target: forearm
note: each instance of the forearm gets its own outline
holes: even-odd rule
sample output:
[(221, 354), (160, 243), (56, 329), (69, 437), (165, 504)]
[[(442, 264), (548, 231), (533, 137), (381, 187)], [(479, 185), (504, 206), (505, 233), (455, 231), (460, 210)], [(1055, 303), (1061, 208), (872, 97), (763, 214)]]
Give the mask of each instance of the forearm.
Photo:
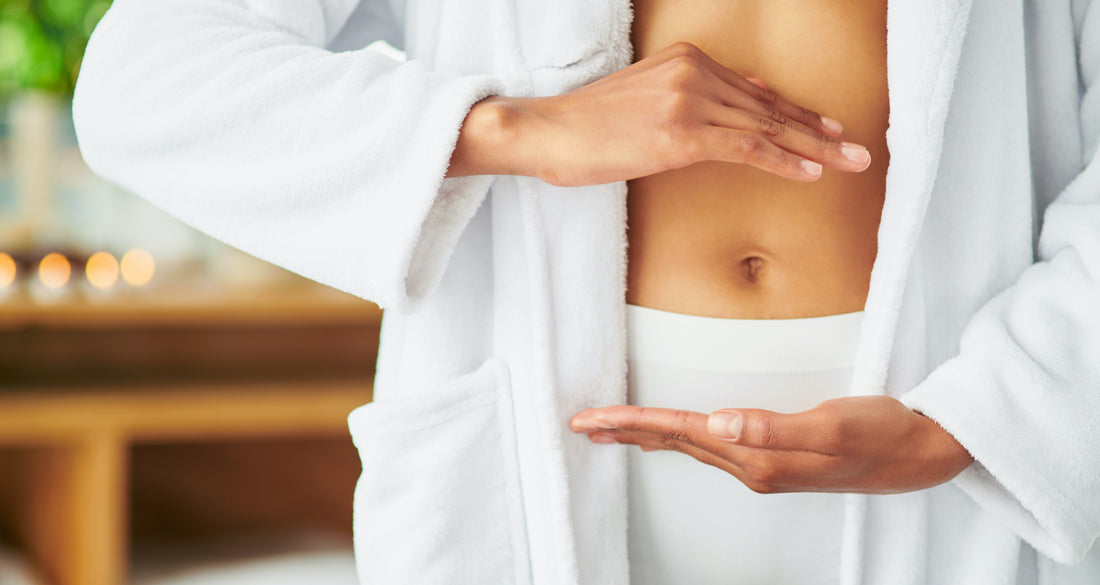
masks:
[(504, 90), (499, 81), (488, 75), (460, 76), (428, 69), (415, 60), (404, 62), (369, 46), (355, 51), (333, 52), (323, 49), (324, 35), (288, 32), (299, 19), (307, 20), (316, 1), (282, 5), (286, 18), (276, 21), (236, 1), (115, 1), (89, 41), (73, 101), (73, 119), (83, 158), (95, 173), (145, 198), (189, 224), (244, 251), (312, 279), (396, 310), (413, 310), (440, 280), (458, 236), (484, 196), (488, 181), (441, 182), (461, 124), (471, 104)]
[(827, 125), (819, 115), (794, 104), (721, 66), (693, 46), (681, 42), (616, 72), (563, 95), (533, 98), (489, 97), (469, 109), (451, 157), (446, 177), (506, 174), (536, 177), (558, 186), (583, 186), (627, 180), (706, 161), (722, 161), (749, 164), (792, 180), (813, 181), (820, 177), (823, 166), (850, 172), (864, 171), (870, 162), (866, 149), (840, 141), (836, 123)]

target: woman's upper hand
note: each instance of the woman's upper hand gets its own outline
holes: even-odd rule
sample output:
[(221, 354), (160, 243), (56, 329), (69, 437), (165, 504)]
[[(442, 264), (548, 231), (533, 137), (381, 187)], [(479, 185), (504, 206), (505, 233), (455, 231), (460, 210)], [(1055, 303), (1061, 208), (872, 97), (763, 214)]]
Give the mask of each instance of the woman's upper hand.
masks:
[(763, 83), (751, 81), (716, 62), (695, 46), (681, 41), (607, 76), (563, 95), (539, 98), (492, 97), (475, 104), (465, 122), (447, 175), (504, 174), (535, 176), (560, 187), (599, 184), (641, 177), (703, 161), (723, 161), (748, 164), (790, 179), (812, 181), (821, 176), (822, 166), (854, 173), (868, 168), (871, 157), (864, 147), (840, 141), (841, 124), (787, 101), (765, 87)]
[(968, 452), (943, 427), (888, 396), (858, 396), (830, 399), (803, 413), (785, 414), (756, 409), (722, 409), (710, 415), (688, 411), (622, 405), (582, 410), (569, 422), (574, 432), (587, 433), (594, 442), (638, 445), (645, 450), (677, 450), (734, 475), (749, 488), (760, 493), (813, 491), (885, 494), (925, 489), (948, 481), (974, 461)]

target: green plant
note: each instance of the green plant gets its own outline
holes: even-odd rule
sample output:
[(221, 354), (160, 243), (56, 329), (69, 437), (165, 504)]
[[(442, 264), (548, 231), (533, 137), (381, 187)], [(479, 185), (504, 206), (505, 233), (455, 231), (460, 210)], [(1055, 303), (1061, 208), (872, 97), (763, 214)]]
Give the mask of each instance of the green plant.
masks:
[(0, 98), (4, 98), (19, 90), (36, 89), (67, 96), (71, 95), (87, 41), (93, 29), (111, 4), (111, 0), (0, 0)]

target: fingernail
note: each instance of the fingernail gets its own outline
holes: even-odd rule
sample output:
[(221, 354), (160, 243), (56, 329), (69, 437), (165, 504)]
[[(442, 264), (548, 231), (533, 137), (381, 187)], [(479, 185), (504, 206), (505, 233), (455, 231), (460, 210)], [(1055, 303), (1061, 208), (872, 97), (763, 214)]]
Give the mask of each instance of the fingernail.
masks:
[(762, 89), (766, 90), (767, 86), (765, 82), (759, 78), (751, 77), (747, 77), (746, 80), (761, 88)]
[(816, 162), (804, 158), (801, 162), (801, 167), (805, 173), (811, 176), (815, 177), (821, 175), (822, 171), (822, 165)]
[(856, 144), (845, 142), (841, 142), (841, 151), (844, 156), (851, 161), (863, 164), (870, 162), (870, 156), (869, 151), (864, 147)]
[(841, 123), (834, 119), (826, 117), (821, 117), (821, 121), (823, 126), (828, 130), (833, 133), (838, 135), (843, 132), (843, 127)]
[(610, 444), (618, 442), (610, 437), (605, 435), (595, 434), (590, 434), (589, 437), (591, 442), (601, 444)]
[(710, 434), (719, 438), (728, 439), (735, 439), (740, 436), (743, 422), (740, 413), (720, 412), (716, 412), (709, 417), (707, 427)]

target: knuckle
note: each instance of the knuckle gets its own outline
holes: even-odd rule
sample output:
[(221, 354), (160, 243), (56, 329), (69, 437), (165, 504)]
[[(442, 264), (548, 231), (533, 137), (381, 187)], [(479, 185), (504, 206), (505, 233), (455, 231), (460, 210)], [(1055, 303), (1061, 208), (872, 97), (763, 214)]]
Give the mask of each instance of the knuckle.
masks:
[(668, 435), (668, 439), (674, 444), (679, 444), (684, 443), (689, 444), (693, 444), (689, 436), (685, 432), (677, 430), (678, 431), (673, 431)]
[(765, 116), (760, 116), (757, 122), (758, 129), (765, 135), (772, 137), (778, 137), (784, 134), (787, 128), (784, 120)]
[(774, 494), (779, 489), (774, 483), (775, 473), (765, 468), (760, 468), (760, 464), (753, 466), (744, 482), (747, 487), (758, 494)]
[(775, 428), (770, 418), (762, 418), (757, 421), (756, 427), (757, 435), (757, 441), (760, 447), (765, 448), (771, 448), (774, 444), (776, 440), (775, 433)]
[(673, 430), (668, 435), (672, 440), (693, 445), (695, 444), (690, 435), (686, 430), (690, 422), (689, 412), (681, 411), (675, 414)]
[(769, 106), (770, 110), (769, 114), (770, 118), (776, 121), (781, 124), (788, 125), (792, 122), (791, 118), (774, 107)]
[(665, 118), (670, 121), (681, 123), (687, 118), (692, 110), (692, 98), (688, 93), (681, 91), (671, 91), (664, 97), (660, 106)]
[(778, 491), (776, 487), (768, 483), (757, 480), (750, 480), (743, 482), (750, 490), (759, 494), (770, 494), (775, 493)]
[(775, 104), (778, 100), (778, 95), (772, 89), (766, 89), (753, 85), (751, 90), (753, 98), (767, 106)]
[(696, 59), (690, 55), (676, 55), (667, 62), (666, 67), (669, 83), (675, 87), (681, 87), (689, 83), (697, 77), (699, 70), (699, 65)]
[(754, 472), (754, 478), (757, 482), (769, 485), (776, 481), (778, 473), (772, 466), (766, 466), (759, 469)]
[(758, 455), (746, 462), (745, 468), (749, 479), (754, 482), (762, 484), (774, 484), (778, 476), (779, 471), (773, 458), (763, 455)]
[(675, 56), (696, 56), (702, 51), (695, 45), (686, 41), (678, 41), (668, 46), (665, 50)]
[(710, 155), (713, 150), (713, 142), (711, 133), (697, 133), (685, 139), (680, 150), (684, 156), (684, 160), (689, 163), (693, 163), (711, 159)]
[(678, 440), (672, 436), (659, 436), (656, 440), (662, 449), (671, 450), (677, 450), (678, 446)]
[(789, 153), (785, 151), (781, 151), (780, 155), (783, 159), (779, 162), (783, 168), (787, 173), (794, 174), (800, 174), (804, 172), (802, 165), (803, 157)]
[(765, 116), (777, 120), (786, 120), (786, 117), (780, 112), (775, 103), (764, 102), (763, 107)]
[(690, 149), (684, 146), (692, 143), (687, 123), (681, 119), (671, 119), (660, 125), (653, 136), (654, 144), (658, 146), (662, 151), (670, 153), (678, 153), (685, 157), (691, 157)]
[[(756, 162), (767, 165), (779, 175), (800, 175), (802, 171), (801, 165), (802, 157), (777, 147), (762, 153)], [(756, 440), (765, 441), (770, 445), (775, 440), (774, 431), (770, 422), (760, 420), (759, 427), (755, 430)]]
[(655, 139), (663, 147), (673, 149), (679, 149), (690, 140), (694, 117), (693, 112), (693, 100), (691, 96), (681, 92), (670, 92), (660, 100), (655, 109), (657, 116), (654, 121), (657, 132)]
[(754, 156), (756, 152), (762, 148), (762, 143), (764, 139), (758, 134), (751, 132), (745, 132), (739, 136), (734, 145), (735, 150), (742, 160), (746, 160)]
[(632, 423), (637, 424), (646, 421), (654, 417), (656, 413), (654, 411), (652, 407), (639, 407), (634, 411), (634, 415), (632, 418)]
[[(801, 174), (801, 158), (779, 148), (776, 148), (760, 155), (756, 161), (758, 165), (764, 166), (772, 172), (780, 176), (793, 176)], [(775, 440), (774, 432), (769, 423), (763, 423), (769, 426), (765, 429), (758, 428), (754, 430), (754, 442), (767, 442), (760, 444), (768, 446), (774, 444)]]

